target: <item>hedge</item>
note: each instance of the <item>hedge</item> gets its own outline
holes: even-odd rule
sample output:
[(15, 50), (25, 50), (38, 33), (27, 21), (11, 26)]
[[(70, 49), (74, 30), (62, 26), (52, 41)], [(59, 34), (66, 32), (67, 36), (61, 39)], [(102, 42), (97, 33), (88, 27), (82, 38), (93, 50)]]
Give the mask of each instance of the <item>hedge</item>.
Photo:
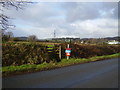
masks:
[[(53, 48), (52, 52), (48, 52), (47, 45), (42, 45), (38, 43), (19, 43), (13, 42), (15, 43), (8, 42), (10, 43), (3, 43), (2, 46), (2, 66), (8, 66), (12, 65), (16, 66), (24, 64), (40, 64), (46, 62), (46, 63), (53, 62), (59, 62), (60, 60), (56, 50), (59, 45), (54, 45)], [(109, 55), (113, 54), (118, 53), (120, 52), (120, 47), (117, 46), (119, 45), (84, 45), (70, 44), (70, 48), (72, 49), (71, 56), (69, 57), (74, 58), (89, 58), (95, 56)], [(66, 42), (65, 44), (60, 44), (62, 48), (62, 58), (66, 58), (65, 54), (65, 50), (67, 46)]]

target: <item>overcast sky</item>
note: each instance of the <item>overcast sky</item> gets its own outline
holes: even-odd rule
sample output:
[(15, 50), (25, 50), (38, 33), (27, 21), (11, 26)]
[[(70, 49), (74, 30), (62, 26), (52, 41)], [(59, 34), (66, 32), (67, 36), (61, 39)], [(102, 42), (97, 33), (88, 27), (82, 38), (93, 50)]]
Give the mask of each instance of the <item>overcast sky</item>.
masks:
[(28, 4), (23, 8), (25, 9), (21, 10), (16, 11), (16, 10), (11, 8), (11, 9), (5, 11), (4, 13), (13, 18), (11, 21), (12, 25), (13, 24), (17, 26), (12, 30), (9, 30), (13, 32), (14, 36), (23, 36), (36, 35), (39, 39), (52, 38), (54, 37), (54, 29), (56, 33), (56, 37), (69, 37), (88, 38), (98, 38), (107, 37), (118, 36), (118, 3), (116, 2), (40, 2), (38, 3)]

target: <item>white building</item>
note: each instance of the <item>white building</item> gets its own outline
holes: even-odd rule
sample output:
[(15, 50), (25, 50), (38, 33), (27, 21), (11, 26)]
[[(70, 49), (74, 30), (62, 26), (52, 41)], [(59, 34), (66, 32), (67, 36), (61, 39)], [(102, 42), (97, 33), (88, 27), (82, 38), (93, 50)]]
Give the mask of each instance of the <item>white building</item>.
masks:
[(113, 40), (109, 41), (108, 40), (108, 44), (120, 44), (120, 42)]

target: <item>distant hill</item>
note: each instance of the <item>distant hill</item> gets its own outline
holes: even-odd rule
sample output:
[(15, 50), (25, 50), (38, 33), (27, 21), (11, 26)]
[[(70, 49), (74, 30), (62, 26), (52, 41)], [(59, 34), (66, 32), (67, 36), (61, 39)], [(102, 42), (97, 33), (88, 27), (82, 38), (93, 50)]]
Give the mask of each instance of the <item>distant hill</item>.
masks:
[(118, 36), (116, 37), (107, 37), (104, 39), (111, 40), (115, 40), (120, 41), (120, 37)]
[(27, 40), (28, 37), (15, 37), (18, 38), (20, 40)]
[(83, 38), (80, 40), (85, 40), (96, 39), (100, 39), (109, 40), (113, 40), (120, 41), (120, 37), (118, 36), (114, 37), (110, 37), (100, 38)]
[[(42, 41), (51, 40), (63, 40), (70, 39), (74, 41), (75, 40), (83, 40), (83, 41), (96, 39), (97, 40), (103, 40), (108, 41), (113, 40), (120, 41), (120, 36), (115, 36), (117, 37), (112, 37), (98, 38), (81, 38), (83, 39), (77, 38), (56, 38), (50, 39), (52, 38), (48, 39), (41, 39), (39, 40), (38, 38), (38, 41)], [(15, 37), (18, 38), (20, 40), (27, 40), (28, 37)]]

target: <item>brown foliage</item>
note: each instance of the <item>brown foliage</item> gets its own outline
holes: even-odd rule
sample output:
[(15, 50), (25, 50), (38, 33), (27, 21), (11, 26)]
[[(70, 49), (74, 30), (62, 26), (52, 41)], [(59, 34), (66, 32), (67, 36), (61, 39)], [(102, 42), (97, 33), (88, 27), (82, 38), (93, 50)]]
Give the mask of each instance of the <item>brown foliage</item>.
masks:
[[(84, 45), (70, 44), (70, 48), (72, 49), (71, 56), (73, 58), (87, 58), (91, 57), (96, 56), (108, 55), (120, 52), (120, 47), (115, 45)], [(64, 50), (65, 50), (65, 49), (67, 46), (67, 44), (63, 44), (62, 46)], [(63, 55), (62, 55), (63, 57), (65, 56)], [(63, 54), (65, 53), (64, 51)]]
[[(3, 52), (2, 53), (2, 65), (5, 66), (15, 65), (30, 64), (40, 64), (44, 62), (47, 62), (48, 63), (52, 61), (52, 62), (56, 62), (60, 61), (58, 54), (57, 55), (56, 50), (58, 46), (59, 45), (55, 45), (53, 48), (52, 52), (48, 52), (47, 47), (47, 46), (35, 43), (17, 43), (7, 42), (9, 43), (4, 43), (2, 47)], [(87, 58), (91, 57), (96, 56), (108, 55), (120, 52), (120, 47), (113, 45), (84, 45), (70, 44), (70, 48), (72, 49), (71, 56), (69, 57), (74, 58)], [(65, 54), (65, 50), (67, 46), (67, 44), (61, 44), (62, 48), (62, 58), (66, 58)]]

